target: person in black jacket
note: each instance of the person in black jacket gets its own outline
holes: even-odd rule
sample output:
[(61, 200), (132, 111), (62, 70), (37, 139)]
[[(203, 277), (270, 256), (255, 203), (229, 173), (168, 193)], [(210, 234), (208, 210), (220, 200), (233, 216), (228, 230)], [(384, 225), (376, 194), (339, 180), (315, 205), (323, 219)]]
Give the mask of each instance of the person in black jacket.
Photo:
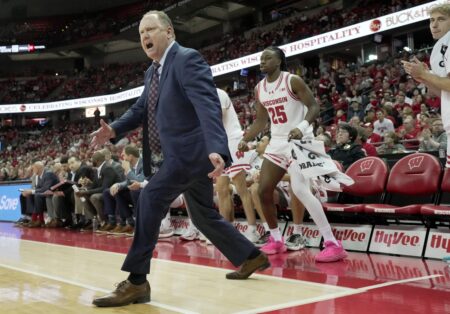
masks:
[(86, 190), (81, 190), (75, 193), (79, 198), (84, 197), (85, 201), (84, 204), (85, 214), (87, 221), (85, 225), (82, 229), (86, 230), (92, 227), (91, 222), (91, 218), (96, 215), (100, 221), (104, 221), (103, 208), (103, 197), (102, 195), (104, 190), (109, 190), (113, 184), (121, 181), (120, 176), (114, 168), (114, 167), (108, 164), (105, 159), (105, 154), (101, 151), (95, 151), (92, 157), (92, 163), (97, 169), (97, 175), (92, 183), (88, 185)]
[(346, 169), (355, 161), (362, 158), (366, 157), (365, 152), (362, 150), (362, 146), (354, 142), (356, 141), (357, 135), (357, 130), (353, 127), (345, 123), (343, 123), (338, 125), (338, 131), (336, 135), (336, 146), (328, 152), (332, 159), (338, 161), (343, 165), (344, 169)]

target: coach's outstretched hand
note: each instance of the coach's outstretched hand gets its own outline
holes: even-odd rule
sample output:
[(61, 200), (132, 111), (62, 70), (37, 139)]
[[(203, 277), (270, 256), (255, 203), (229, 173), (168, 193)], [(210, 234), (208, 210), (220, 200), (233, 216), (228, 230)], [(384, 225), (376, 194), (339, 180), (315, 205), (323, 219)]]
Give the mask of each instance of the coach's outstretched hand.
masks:
[(95, 148), (97, 148), (116, 136), (114, 129), (113, 129), (102, 119), (101, 118), (100, 123), (101, 127), (89, 135), (93, 138), (92, 139), (90, 144)]
[(220, 176), (223, 172), (225, 163), (221, 156), (217, 153), (211, 153), (210, 155), (209, 153), (209, 158), (215, 169), (211, 172), (208, 175), (209, 178), (215, 178)]

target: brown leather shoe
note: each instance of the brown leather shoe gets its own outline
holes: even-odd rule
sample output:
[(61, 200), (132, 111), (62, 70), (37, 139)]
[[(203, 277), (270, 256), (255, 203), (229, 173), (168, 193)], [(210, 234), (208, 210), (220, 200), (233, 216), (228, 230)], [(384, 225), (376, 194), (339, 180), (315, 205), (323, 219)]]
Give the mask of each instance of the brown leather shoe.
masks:
[(126, 226), (116, 225), (112, 230), (108, 231), (108, 234), (120, 234), (124, 233), (122, 231), (125, 227)]
[(116, 290), (107, 295), (93, 300), (93, 304), (99, 307), (115, 307), (127, 305), (129, 304), (144, 303), (150, 302), (151, 298), (150, 295), (151, 291), (150, 286), (148, 281), (140, 285), (133, 285), (130, 281), (126, 280), (118, 283)]
[(32, 228), (39, 228), (44, 226), (44, 222), (37, 220), (31, 222), (25, 227)]
[(266, 255), (261, 252), (258, 256), (252, 259), (249, 259), (244, 262), (237, 271), (226, 274), (226, 279), (237, 280), (241, 280), (246, 279), (253, 273), (258, 270), (262, 271), (270, 267), (270, 263)]
[(133, 236), (134, 234), (134, 227), (130, 225), (127, 224), (122, 230), (123, 233), (129, 236)]
[(109, 232), (115, 228), (116, 228), (116, 225), (114, 224), (115, 225), (107, 223), (105, 224), (97, 230), (100, 232), (105, 232), (105, 233)]
[(54, 219), (52, 218), (50, 222), (46, 223), (45, 226), (47, 228), (56, 228), (57, 223), (56, 219)]

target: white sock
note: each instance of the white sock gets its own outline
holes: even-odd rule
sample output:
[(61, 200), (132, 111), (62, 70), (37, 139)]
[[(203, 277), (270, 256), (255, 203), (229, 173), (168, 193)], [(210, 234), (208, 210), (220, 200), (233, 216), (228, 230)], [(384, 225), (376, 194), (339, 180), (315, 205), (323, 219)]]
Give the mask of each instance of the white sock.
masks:
[(323, 236), (325, 241), (331, 241), (337, 244), (337, 241), (334, 236), (331, 230), (331, 227), (323, 210), (322, 205), (318, 199), (311, 192), (309, 180), (306, 180), (302, 175), (295, 171), (294, 173), (290, 173), (291, 175), (291, 183), (293, 191), (297, 198), (302, 202), (309, 213), (314, 222), (318, 227)]
[(294, 234), (298, 234), (303, 235), (301, 227), (303, 226), (300, 224), (293, 224), (293, 229), (294, 227), (293, 232)]
[(269, 229), (271, 235), (274, 239), (276, 241), (281, 241), (282, 239), (282, 237), (280, 229), (278, 227), (274, 229)]
[(270, 229), (267, 223), (268, 222), (263, 222), (263, 225), (265, 232), (269, 231)]
[(247, 228), (248, 232), (252, 233), (255, 233), (256, 231), (256, 225), (248, 225), (248, 230)]
[(319, 228), (320, 231), (324, 239), (324, 242), (330, 241), (338, 245), (338, 243), (333, 233), (330, 225), (327, 226), (323, 228)]

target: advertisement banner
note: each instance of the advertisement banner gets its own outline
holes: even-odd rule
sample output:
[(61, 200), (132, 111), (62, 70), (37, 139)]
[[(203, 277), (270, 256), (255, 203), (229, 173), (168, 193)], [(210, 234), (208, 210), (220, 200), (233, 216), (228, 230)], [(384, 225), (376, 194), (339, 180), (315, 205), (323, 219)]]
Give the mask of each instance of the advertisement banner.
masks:
[(20, 197), (20, 193), (19, 189), (31, 189), (31, 184), (13, 184), (9, 185), (0, 185), (0, 221), (17, 221), (21, 216)]
[(369, 251), (374, 252), (420, 257), (422, 254), (427, 230), (425, 227), (417, 226), (375, 226), (372, 236)]
[(342, 241), (343, 247), (346, 249), (350, 250), (366, 252), (368, 249), (369, 242), (372, 229), (372, 225), (362, 225), (340, 224), (332, 224), (331, 227), (336, 239)]
[[(320, 232), (318, 228), (315, 224), (311, 223), (303, 223), (301, 228), (303, 234), (306, 238), (308, 240), (307, 245), (309, 247), (319, 247), (322, 238)], [(293, 222), (289, 222), (285, 232), (284, 237), (285, 239), (292, 235), (294, 229), (293, 224)]]
[(174, 230), (174, 234), (178, 235), (182, 235), (183, 234), (188, 230), (190, 222), (190, 219), (186, 216), (173, 216), (169, 219), (171, 219), (171, 226)]
[(437, 229), (430, 229), (430, 231), (427, 242), (425, 254), (425, 257), (430, 258), (434, 258), (441, 259), (445, 256), (450, 256), (450, 230), (447, 228), (439, 228)]
[[(234, 222), (235, 228), (242, 233), (245, 233), (248, 229), (248, 222), (244, 219), (236, 219)], [(256, 229), (257, 233), (261, 236), (265, 233), (265, 230), (263, 225), (261, 221), (257, 220), (256, 223)], [(279, 226), (281, 232), (283, 232), (286, 226), (286, 222), (280, 222), (279, 220), (278, 224), (278, 228)]]

